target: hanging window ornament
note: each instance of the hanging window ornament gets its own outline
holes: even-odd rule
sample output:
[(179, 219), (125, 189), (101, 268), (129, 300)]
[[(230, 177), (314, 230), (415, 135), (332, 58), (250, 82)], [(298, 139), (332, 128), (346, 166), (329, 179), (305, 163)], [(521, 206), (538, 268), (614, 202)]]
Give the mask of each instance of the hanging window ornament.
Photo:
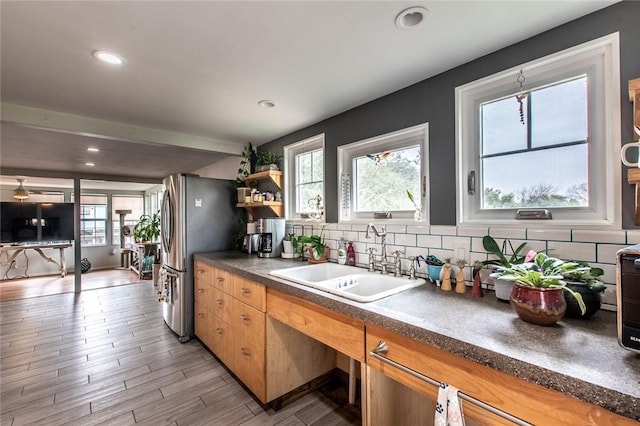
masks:
[(516, 79), (519, 84), (520, 92), (516, 95), (516, 99), (519, 105), (519, 110), (520, 120), (523, 125), (525, 124), (524, 109), (523, 102), (528, 98), (528, 92), (523, 89), (523, 85), (526, 78), (525, 77), (521, 69)]
[(379, 166), (383, 160), (385, 160), (390, 154), (390, 152), (381, 152), (383, 153), (369, 154), (365, 155), (370, 159), (374, 161), (376, 166)]

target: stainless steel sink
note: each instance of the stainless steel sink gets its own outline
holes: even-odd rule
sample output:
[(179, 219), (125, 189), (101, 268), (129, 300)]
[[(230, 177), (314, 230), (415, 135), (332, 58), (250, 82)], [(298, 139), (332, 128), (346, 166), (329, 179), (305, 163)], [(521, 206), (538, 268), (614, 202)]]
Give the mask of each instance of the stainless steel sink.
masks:
[(377, 272), (369, 272), (361, 268), (331, 263), (322, 263), (282, 269), (270, 271), (268, 274), (281, 278), (360, 302), (370, 302), (425, 284), (426, 280), (420, 278), (411, 280), (406, 277), (396, 277), (389, 275), (382, 275)]

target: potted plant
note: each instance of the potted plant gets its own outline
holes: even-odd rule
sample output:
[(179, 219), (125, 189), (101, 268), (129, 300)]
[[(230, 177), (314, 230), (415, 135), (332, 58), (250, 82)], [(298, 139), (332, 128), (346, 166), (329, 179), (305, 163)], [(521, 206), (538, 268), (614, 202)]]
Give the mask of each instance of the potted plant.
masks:
[(324, 240), (324, 234), (319, 235), (315, 234), (307, 236), (303, 235), (298, 237), (298, 241), (300, 244), (307, 245), (306, 249), (310, 255), (308, 259), (310, 263), (320, 263), (327, 262), (330, 250), (329, 246), (325, 245)]
[[(527, 244), (522, 242), (515, 250), (509, 239), (504, 240), (501, 248), (495, 240), (489, 235), (485, 235), (482, 240), (485, 251), (495, 256), (495, 258), (482, 262), (483, 265), (495, 268), (496, 266), (507, 267), (513, 264), (520, 264), (524, 262), (525, 256), (520, 254)], [(513, 282), (501, 279), (499, 274), (492, 274), (490, 275), (494, 280), (494, 291), (497, 299), (505, 302), (509, 301), (510, 296), (513, 286)], [(507, 259), (507, 246), (509, 247), (512, 254)]]
[(133, 227), (132, 234), (137, 242), (153, 242), (157, 240), (160, 234), (160, 211), (158, 211), (152, 215), (141, 215), (137, 224)]
[(498, 266), (496, 274), (501, 274), (500, 278), (515, 283), (510, 298), (511, 305), (521, 319), (527, 322), (540, 325), (552, 325), (565, 315), (566, 303), (563, 291), (565, 289), (573, 295), (582, 313), (586, 311), (581, 295), (567, 287), (563, 274), (577, 273), (588, 268), (581, 266), (576, 262), (567, 262), (547, 255), (543, 253), (536, 253), (531, 262), (524, 262), (520, 264), (512, 264), (508, 267)]
[(269, 151), (258, 152), (257, 156), (256, 171), (275, 170), (279, 170), (279, 165), (281, 157), (274, 153)]
[(426, 264), (427, 274), (429, 278), (432, 282), (435, 282), (437, 286), (440, 286), (440, 276), (442, 267), (445, 263), (434, 255), (429, 255), (425, 257), (421, 255), (417, 257), (418, 263), (422, 259)]
[(563, 273), (563, 279), (566, 283), (567, 288), (580, 295), (584, 303), (586, 311), (582, 312), (577, 301), (572, 292), (566, 289), (564, 291), (565, 298), (567, 305), (565, 317), (584, 319), (589, 318), (599, 310), (601, 306), (601, 294), (605, 291), (606, 287), (599, 279), (605, 272), (600, 268), (592, 267), (586, 262), (577, 262), (581, 268)]
[(299, 257), (298, 249), (298, 239), (293, 231), (292, 233), (287, 233), (283, 239), (283, 250), (284, 254), (283, 257)]

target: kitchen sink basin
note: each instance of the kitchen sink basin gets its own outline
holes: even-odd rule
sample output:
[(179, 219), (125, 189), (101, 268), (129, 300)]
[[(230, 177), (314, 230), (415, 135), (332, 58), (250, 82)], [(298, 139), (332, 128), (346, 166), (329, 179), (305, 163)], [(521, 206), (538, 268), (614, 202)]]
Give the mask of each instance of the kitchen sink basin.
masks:
[(370, 302), (425, 284), (426, 280), (420, 278), (411, 280), (407, 277), (396, 277), (389, 275), (382, 275), (377, 272), (369, 272), (361, 268), (330, 263), (322, 263), (269, 271), (269, 274), (281, 278), (360, 302)]

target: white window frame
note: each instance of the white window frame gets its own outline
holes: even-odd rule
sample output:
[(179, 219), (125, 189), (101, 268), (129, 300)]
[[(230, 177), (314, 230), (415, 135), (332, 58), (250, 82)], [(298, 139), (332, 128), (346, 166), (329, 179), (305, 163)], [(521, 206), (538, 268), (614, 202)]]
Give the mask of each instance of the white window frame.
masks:
[[(507, 225), (543, 228), (582, 228), (621, 229), (621, 172), (619, 151), (621, 146), (620, 123), (620, 76), (619, 33), (615, 33), (518, 66), (456, 88), (456, 135), (457, 225)], [(515, 220), (516, 209), (481, 209), (482, 183), (480, 179), (480, 105), (484, 102), (500, 98), (518, 91), (516, 77), (521, 69), (526, 77), (525, 87), (538, 87), (581, 74), (588, 75), (589, 169), (589, 194), (590, 206), (586, 208), (549, 208), (553, 216), (552, 220)], [(470, 194), (468, 190), (468, 178), (471, 171), (475, 172), (475, 194)]]
[[(429, 163), (428, 159), (429, 145), (429, 126), (427, 122), (414, 126), (338, 147), (338, 189), (339, 223), (354, 222), (358, 223), (384, 220), (390, 223), (403, 223), (423, 225), (429, 223)], [(371, 213), (360, 213), (351, 211), (352, 202), (355, 198), (354, 178), (353, 167), (354, 159), (370, 153), (395, 150), (415, 145), (417, 141), (420, 145), (421, 167), (421, 194), (413, 194), (416, 202), (421, 204), (422, 210), (422, 220), (417, 223), (414, 219), (415, 209), (404, 211), (393, 211), (391, 219), (375, 219)]]
[[(323, 133), (283, 147), (284, 167), (284, 177), (285, 183), (284, 200), (286, 211), (285, 217), (289, 220), (304, 220), (295, 208), (296, 204), (296, 179), (297, 175), (296, 168), (296, 156), (318, 150), (323, 150), (323, 168), (325, 171), (326, 159), (326, 153), (324, 152), (325, 140), (325, 134)], [(321, 195), (326, 212), (326, 205), (324, 205), (326, 187), (323, 179)], [(325, 221), (326, 215), (324, 215), (322, 221)]]

